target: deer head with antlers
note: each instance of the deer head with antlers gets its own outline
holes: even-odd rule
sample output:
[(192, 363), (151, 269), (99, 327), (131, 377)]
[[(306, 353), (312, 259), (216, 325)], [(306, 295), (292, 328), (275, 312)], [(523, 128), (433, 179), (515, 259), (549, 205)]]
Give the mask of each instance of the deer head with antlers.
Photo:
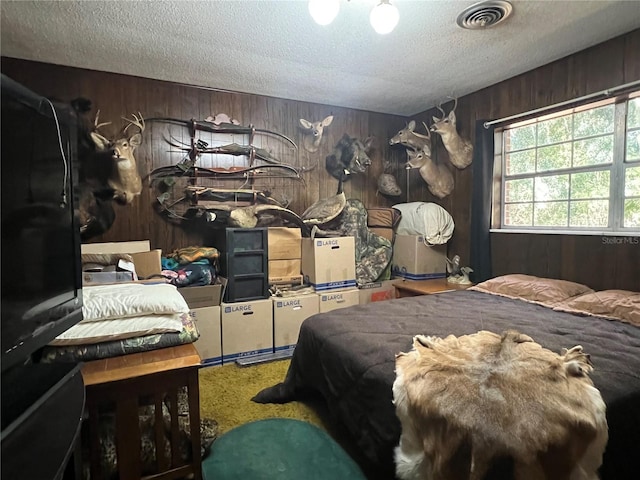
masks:
[(305, 119), (299, 119), (302, 128), (305, 132), (305, 136), (303, 140), (303, 146), (307, 151), (312, 153), (318, 150), (323, 134), (323, 130), (333, 122), (333, 114), (325, 118), (321, 121), (311, 122)]
[(458, 133), (456, 127), (456, 120), (455, 109), (457, 105), (457, 98), (455, 98), (453, 108), (447, 116), (439, 104), (438, 109), (442, 114), (442, 118), (433, 117), (434, 124), (431, 127), (431, 131), (438, 133), (441, 137), (445, 148), (449, 154), (449, 160), (457, 169), (463, 169), (470, 165), (472, 161), (473, 149), (471, 142), (461, 137)]
[[(99, 123), (99, 109), (95, 118), (93, 131), (89, 134), (99, 152), (110, 152), (113, 164), (107, 183), (114, 191), (114, 200), (122, 204), (130, 204), (136, 196), (142, 192), (142, 181), (138, 171), (137, 163), (134, 154), (135, 149), (142, 143), (142, 134), (145, 128), (144, 120), (141, 114), (132, 114), (133, 120), (122, 117), (127, 123), (121, 134), (114, 139), (110, 140), (98, 132), (99, 128), (112, 122)], [(137, 127), (139, 131), (129, 136), (126, 131), (132, 126)]]

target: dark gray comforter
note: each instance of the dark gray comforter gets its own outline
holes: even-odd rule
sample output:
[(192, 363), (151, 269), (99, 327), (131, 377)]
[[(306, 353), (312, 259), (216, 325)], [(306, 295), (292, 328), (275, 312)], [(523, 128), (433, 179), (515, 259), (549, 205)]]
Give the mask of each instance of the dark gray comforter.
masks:
[(508, 329), (515, 329), (530, 336), (544, 347), (559, 353), (564, 348), (582, 345), (593, 361), (594, 369), (591, 377), (606, 402), (610, 437), (601, 473), (604, 479), (637, 478), (640, 467), (640, 328), (621, 322), (554, 311), (547, 307), (473, 291), (457, 291), (367, 304), (316, 315), (306, 320), (302, 326), (297, 346), (284, 382), (259, 392), (253, 400), (262, 403), (283, 403), (319, 394), (325, 399), (331, 412), (348, 430), (367, 459), (393, 475), (393, 449), (399, 440), (400, 428), (392, 403), (392, 388), (396, 353), (410, 350), (413, 334), (423, 334), (440, 336), (469, 334), (481, 330), (489, 330), (498, 333)]

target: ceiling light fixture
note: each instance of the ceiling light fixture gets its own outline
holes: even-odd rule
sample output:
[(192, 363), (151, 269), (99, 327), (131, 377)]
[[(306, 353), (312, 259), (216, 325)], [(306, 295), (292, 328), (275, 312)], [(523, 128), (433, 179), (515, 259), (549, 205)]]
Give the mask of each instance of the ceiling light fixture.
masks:
[(323, 26), (328, 25), (335, 19), (339, 11), (340, 6), (339, 4), (339, 0), (310, 0), (308, 4), (309, 13), (316, 23)]
[(399, 21), (399, 10), (387, 0), (381, 0), (380, 3), (373, 8), (370, 14), (370, 22), (375, 31), (380, 34), (387, 34), (394, 30)]
[[(396, 6), (392, 5), (390, 0), (379, 0), (379, 3), (370, 11), (370, 22), (375, 31), (380, 34), (387, 34), (393, 31), (399, 21), (399, 12)], [(340, 7), (340, 0), (309, 0), (308, 5), (308, 9), (311, 16), (316, 23), (323, 26), (329, 25), (337, 17)]]

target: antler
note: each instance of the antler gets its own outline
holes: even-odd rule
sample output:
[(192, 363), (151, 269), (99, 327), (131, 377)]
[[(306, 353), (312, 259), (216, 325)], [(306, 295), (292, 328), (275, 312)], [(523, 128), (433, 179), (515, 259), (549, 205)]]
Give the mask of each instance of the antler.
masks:
[(454, 100), (454, 105), (452, 109), (451, 110), (451, 111), (455, 111), (455, 110), (457, 106), (457, 97), (451, 97), (449, 96), (447, 97)]
[(97, 110), (96, 116), (94, 122), (94, 130), (97, 131), (100, 127), (108, 125), (112, 123), (113, 122), (98, 123), (99, 119), (100, 110)]
[(142, 114), (138, 111), (138, 115), (134, 114), (132, 114), (133, 120), (127, 119), (129, 118), (121, 117), (121, 118), (127, 122), (129, 124), (125, 127), (123, 132), (126, 133), (127, 129), (132, 125), (136, 126), (140, 129), (140, 133), (143, 133), (145, 129), (145, 123)]
[(442, 115), (442, 119), (443, 119), (447, 116), (446, 115), (443, 109), (441, 108), (442, 102), (440, 102), (437, 106), (436, 108), (440, 111)]

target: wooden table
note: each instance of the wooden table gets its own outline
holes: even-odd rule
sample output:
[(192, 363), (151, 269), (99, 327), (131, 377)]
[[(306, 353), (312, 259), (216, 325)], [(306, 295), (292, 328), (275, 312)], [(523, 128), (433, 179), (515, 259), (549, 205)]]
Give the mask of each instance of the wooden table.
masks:
[[(100, 460), (99, 412), (106, 408), (115, 411), (115, 439), (118, 462), (118, 472), (120, 480), (143, 480), (142, 470), (139, 416), (139, 407), (143, 405), (154, 405), (154, 436), (156, 445), (164, 445), (165, 429), (162, 406), (167, 396), (170, 402), (171, 427), (170, 432), (171, 458), (166, 458), (164, 448), (156, 448), (156, 459), (157, 473), (149, 477), (154, 479), (175, 479), (192, 475), (197, 480), (202, 480), (198, 370), (201, 360), (193, 344), (183, 345), (87, 362), (81, 370), (86, 389), (89, 430), (91, 480), (102, 479)], [(191, 464), (183, 465), (178, 447), (180, 440), (177, 397), (178, 389), (187, 386), (192, 457)]]
[(399, 280), (393, 283), (396, 290), (396, 297), (398, 298), (445, 292), (445, 291), (462, 290), (466, 289), (472, 285), (470, 284), (464, 285), (447, 282), (447, 278), (442, 278), (438, 279), (418, 280)]

